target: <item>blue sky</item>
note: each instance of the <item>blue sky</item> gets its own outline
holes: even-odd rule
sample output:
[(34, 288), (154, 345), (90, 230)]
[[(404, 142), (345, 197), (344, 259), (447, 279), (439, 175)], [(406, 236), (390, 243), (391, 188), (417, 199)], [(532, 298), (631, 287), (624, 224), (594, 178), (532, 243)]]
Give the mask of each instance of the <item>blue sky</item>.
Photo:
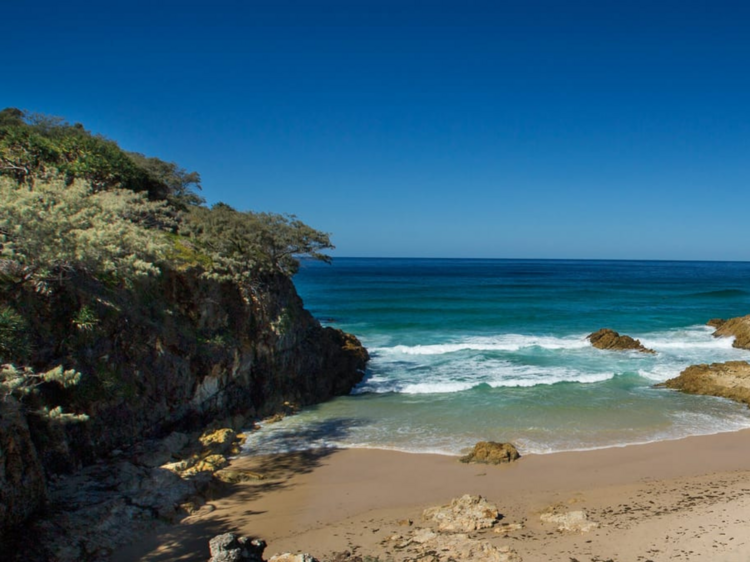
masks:
[(0, 76), (0, 105), (58, 115), (118, 141), (124, 148), (164, 158), (201, 173), (207, 202), (223, 201), (239, 209), (293, 213), (312, 226), (332, 233), (338, 256), (702, 259), (750, 260), (750, 6), (746, 2), (596, 1), (289, 1), (257, 2), (252, 0), (71, 2), (19, 1), (4, 7), (0, 30), (3, 66)]

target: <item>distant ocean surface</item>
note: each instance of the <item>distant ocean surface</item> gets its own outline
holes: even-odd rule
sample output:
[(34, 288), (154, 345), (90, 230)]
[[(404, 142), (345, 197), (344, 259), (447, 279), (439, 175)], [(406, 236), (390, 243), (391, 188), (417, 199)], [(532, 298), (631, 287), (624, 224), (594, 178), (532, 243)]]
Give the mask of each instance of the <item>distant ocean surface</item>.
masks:
[[(619, 261), (380, 259), (336, 258), (331, 266), (306, 261), (294, 281), (307, 307), (322, 323), (348, 331), (359, 337), (372, 356), (365, 379), (350, 395), (310, 408), (251, 434), (247, 450), (259, 453), (323, 446), (383, 448), (414, 452), (460, 454), (480, 440), (512, 441), (526, 454), (627, 445), (750, 428), (750, 409), (719, 398), (686, 395), (653, 386), (677, 375), (690, 364), (750, 359), (750, 351), (733, 349), (731, 339), (714, 339), (706, 322), (715, 317), (729, 318), (750, 313), (750, 263)], [(604, 326), (633, 337), (657, 351), (656, 355), (592, 349), (585, 336)]]

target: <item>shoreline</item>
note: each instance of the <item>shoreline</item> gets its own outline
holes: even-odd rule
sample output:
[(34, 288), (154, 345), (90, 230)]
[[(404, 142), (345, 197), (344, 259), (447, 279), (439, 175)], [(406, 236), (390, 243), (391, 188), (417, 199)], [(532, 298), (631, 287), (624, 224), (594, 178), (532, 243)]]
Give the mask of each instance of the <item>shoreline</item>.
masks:
[[(264, 474), (265, 478), (231, 485), (194, 514), (177, 524), (159, 529), (137, 545), (116, 552), (113, 561), (207, 560), (209, 538), (229, 531), (267, 540), (267, 555), (282, 552), (309, 552), (320, 560), (331, 559), (332, 553), (347, 550), (388, 560), (399, 560), (387, 538), (410, 530), (399, 523), (410, 519), (415, 527), (422, 526), (421, 513), (425, 507), (444, 504), (464, 494), (480, 494), (497, 505), (506, 522), (522, 524), (524, 528), (502, 536), (490, 535), (482, 539), (511, 547), (525, 560), (636, 560), (745, 560), (750, 558), (750, 546), (743, 538), (750, 516), (750, 429), (645, 444), (590, 450), (526, 455), (511, 465), (463, 465), (453, 456), (368, 449), (333, 449), (234, 459), (229, 469)], [(554, 506), (585, 510), (600, 528), (585, 534), (561, 533), (539, 520), (539, 513)]]

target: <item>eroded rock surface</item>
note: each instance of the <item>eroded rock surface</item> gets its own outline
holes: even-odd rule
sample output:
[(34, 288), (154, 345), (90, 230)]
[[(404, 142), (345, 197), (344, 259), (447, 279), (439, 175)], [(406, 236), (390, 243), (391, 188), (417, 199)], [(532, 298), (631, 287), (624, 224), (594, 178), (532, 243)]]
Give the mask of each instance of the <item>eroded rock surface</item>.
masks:
[(423, 513), (423, 519), (430, 521), (435, 521), (438, 525), (438, 530), (450, 532), (469, 532), (493, 527), (501, 517), (496, 506), (486, 501), (483, 497), (467, 494), (459, 498), (453, 499), (450, 504), (426, 509)]
[(621, 335), (615, 331), (607, 328), (603, 328), (591, 334), (587, 338), (593, 346), (599, 349), (610, 350), (620, 350), (624, 351), (631, 350), (652, 354), (656, 352), (642, 345), (640, 341), (629, 336), (625, 335)]
[(437, 533), (428, 529), (417, 529), (408, 537), (395, 536), (391, 538), (396, 544), (395, 548), (410, 556), (405, 556), (400, 560), (417, 560), (427, 562), (459, 562), (463, 561), (482, 562), (521, 562), (522, 558), (507, 545), (496, 546), (486, 541), (475, 539), (464, 533), (449, 534)]
[(589, 520), (587, 513), (581, 510), (571, 511), (564, 511), (552, 510), (540, 515), (541, 521), (555, 524), (559, 532), (582, 533), (588, 532), (599, 527), (598, 523)]
[(713, 335), (716, 337), (734, 337), (733, 347), (737, 348), (750, 350), (750, 315), (734, 318), (725, 321), (720, 319), (713, 319), (707, 324), (717, 328)]
[(263, 540), (252, 540), (247, 537), (239, 537), (232, 533), (226, 533), (221, 535), (216, 536), (210, 540), (209, 545), (211, 556), (208, 562), (264, 562), (262, 557), (266, 544)]
[(499, 464), (512, 462), (520, 458), (520, 454), (514, 445), (510, 443), (503, 443), (487, 441), (477, 443), (469, 454), (460, 458), (460, 462), (467, 463)]
[(663, 386), (692, 394), (717, 396), (730, 399), (750, 405), (750, 363), (743, 361), (729, 361), (731, 362), (694, 365), (687, 368), (677, 377), (666, 381)]

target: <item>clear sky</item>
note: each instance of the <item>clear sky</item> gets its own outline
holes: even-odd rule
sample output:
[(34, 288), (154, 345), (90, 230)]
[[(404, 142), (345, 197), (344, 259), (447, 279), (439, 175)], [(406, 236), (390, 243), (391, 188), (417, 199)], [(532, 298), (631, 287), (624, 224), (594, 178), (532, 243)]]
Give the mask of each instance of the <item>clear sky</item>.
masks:
[(427, 1), (393, 0), (287, 1), (220, 0), (38, 1), (5, 2), (0, 19), (0, 105), (57, 115), (118, 141), (124, 148), (160, 157), (201, 173), (207, 202), (223, 201), (239, 209), (294, 213), (313, 227), (332, 233), (338, 256), (705, 259), (750, 260), (750, 5), (745, 1), (505, 1)]

